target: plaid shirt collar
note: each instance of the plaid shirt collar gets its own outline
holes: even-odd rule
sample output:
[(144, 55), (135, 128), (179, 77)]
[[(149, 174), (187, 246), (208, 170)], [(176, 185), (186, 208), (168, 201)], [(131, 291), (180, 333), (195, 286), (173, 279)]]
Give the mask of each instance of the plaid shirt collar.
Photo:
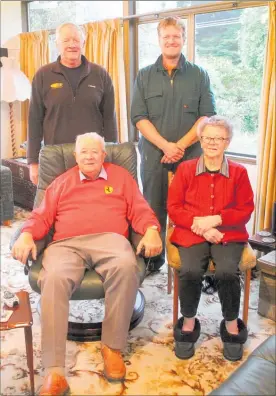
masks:
[[(207, 172), (206, 167), (204, 161), (204, 157), (205, 156), (201, 155), (197, 162), (196, 171), (195, 175), (197, 176), (203, 173)], [(226, 158), (224, 154), (223, 160), (219, 173), (228, 178), (229, 178), (229, 166), (227, 158)]]
[[(107, 180), (107, 174), (105, 168), (102, 166), (101, 170), (97, 178), (97, 179), (100, 178), (104, 178), (102, 179)], [(91, 179), (87, 177), (79, 170), (79, 173), (81, 182), (87, 181), (91, 180)]]

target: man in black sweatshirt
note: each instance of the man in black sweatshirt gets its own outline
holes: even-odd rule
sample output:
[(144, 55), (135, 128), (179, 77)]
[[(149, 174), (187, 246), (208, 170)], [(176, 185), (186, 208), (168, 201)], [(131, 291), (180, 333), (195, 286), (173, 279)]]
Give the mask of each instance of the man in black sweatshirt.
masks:
[(32, 93), (30, 103), (27, 148), (27, 159), (30, 166), (30, 177), (33, 184), (38, 184), (38, 159), (42, 141), (46, 145), (73, 143), (77, 135), (89, 132), (96, 132), (105, 138), (106, 142), (116, 142), (118, 138), (115, 110), (114, 90), (111, 78), (104, 68), (94, 63), (89, 62), (82, 54), (84, 43), (84, 34), (80, 27), (71, 23), (64, 23), (56, 29), (56, 41), (60, 56), (56, 61), (40, 68), (35, 75), (32, 84)]

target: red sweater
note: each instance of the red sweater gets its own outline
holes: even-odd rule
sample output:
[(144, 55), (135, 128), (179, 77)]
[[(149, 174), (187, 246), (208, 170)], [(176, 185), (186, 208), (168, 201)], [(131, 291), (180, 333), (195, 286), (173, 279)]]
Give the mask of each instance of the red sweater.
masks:
[(99, 178), (94, 181), (90, 180), (81, 181), (78, 165), (69, 170), (54, 180), (47, 189), (43, 200), (40, 206), (32, 211), (31, 215), (24, 225), (22, 232), (30, 232), (35, 240), (39, 240), (45, 236), (53, 224), (55, 229), (53, 240), (57, 240), (77, 236), (98, 233), (110, 232), (128, 236), (129, 224), (138, 233), (143, 235), (149, 226), (156, 225), (160, 231), (160, 226), (154, 213), (140, 192), (136, 182), (126, 169), (106, 162), (104, 166), (107, 173), (107, 180)]
[(253, 193), (246, 169), (242, 165), (228, 160), (229, 170), (229, 178), (219, 173), (212, 174), (205, 172), (195, 176), (198, 159), (193, 159), (180, 164), (172, 181), (168, 194), (168, 213), (175, 225), (173, 233), (171, 237), (171, 241), (182, 246), (187, 247), (204, 242), (205, 238), (197, 235), (191, 231), (194, 216), (220, 215), (222, 219), (222, 224), (217, 229), (225, 234), (221, 243), (234, 242), (244, 242), (248, 240), (248, 235), (245, 225), (249, 220), (254, 209), (253, 197)]

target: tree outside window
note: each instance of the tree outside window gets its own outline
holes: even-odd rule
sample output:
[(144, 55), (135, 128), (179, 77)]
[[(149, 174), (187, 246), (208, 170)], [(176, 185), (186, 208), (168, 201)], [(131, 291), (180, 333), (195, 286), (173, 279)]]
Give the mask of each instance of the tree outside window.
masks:
[(268, 21), (268, 12), (267, 7), (256, 7), (243, 9), (196, 15), (195, 45), (196, 53), (195, 62), (206, 69), (210, 77), (217, 104), (217, 112), (229, 118), (234, 123), (234, 137), (229, 148), (230, 152), (255, 156), (257, 152), (258, 124), (264, 58)]

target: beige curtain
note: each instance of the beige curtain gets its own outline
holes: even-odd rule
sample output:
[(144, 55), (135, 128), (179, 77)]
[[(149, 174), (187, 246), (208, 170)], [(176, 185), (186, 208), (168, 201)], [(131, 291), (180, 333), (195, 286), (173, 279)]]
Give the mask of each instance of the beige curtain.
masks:
[(257, 159), (257, 181), (256, 204), (254, 224), (254, 232), (271, 227), (273, 202), (276, 201), (276, 136), (275, 127), (276, 123), (275, 110), (275, 72), (276, 68), (275, 59), (275, 2), (269, 2), (269, 26), (265, 61), (263, 83), (260, 114), (260, 132), (259, 149)]
[(124, 60), (123, 45), (123, 29), (119, 18), (114, 20), (110, 20), (88, 23), (83, 25), (86, 34), (85, 55), (89, 61), (96, 63), (104, 67), (110, 75), (113, 82), (115, 94), (115, 108), (116, 112), (119, 138), (120, 143), (128, 140), (127, 121), (126, 92)]
[[(29, 79), (31, 83), (37, 70), (42, 66), (49, 63), (49, 47), (48, 43), (49, 33), (48, 31), (40, 31), (34, 32), (24, 33), (20, 34), (20, 67), (21, 69)], [(28, 114), (29, 106), (29, 100), (27, 100), (21, 104), (21, 142), (25, 141), (27, 137)]]

